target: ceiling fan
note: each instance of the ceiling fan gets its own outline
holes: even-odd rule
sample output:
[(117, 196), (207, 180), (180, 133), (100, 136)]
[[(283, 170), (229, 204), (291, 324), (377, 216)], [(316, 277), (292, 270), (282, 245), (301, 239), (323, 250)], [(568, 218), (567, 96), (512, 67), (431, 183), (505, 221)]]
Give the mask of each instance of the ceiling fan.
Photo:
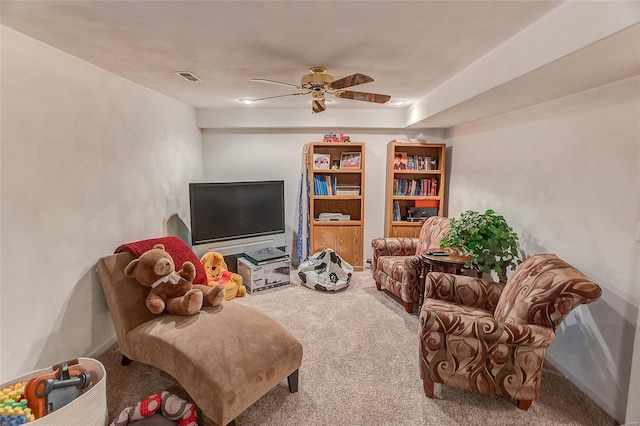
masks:
[(371, 77), (358, 73), (336, 80), (331, 75), (327, 74), (326, 68), (322, 67), (311, 67), (308, 74), (302, 75), (300, 85), (286, 83), (265, 79), (251, 79), (251, 81), (256, 82), (280, 85), (297, 88), (300, 92), (255, 99), (255, 101), (270, 99), (288, 96), (303, 95), (311, 94), (312, 98), (312, 113), (318, 113), (326, 110), (325, 99), (325, 94), (330, 94), (343, 99), (348, 99), (379, 103), (386, 103), (392, 98), (388, 95), (364, 92), (358, 92), (344, 89), (350, 87), (374, 81)]

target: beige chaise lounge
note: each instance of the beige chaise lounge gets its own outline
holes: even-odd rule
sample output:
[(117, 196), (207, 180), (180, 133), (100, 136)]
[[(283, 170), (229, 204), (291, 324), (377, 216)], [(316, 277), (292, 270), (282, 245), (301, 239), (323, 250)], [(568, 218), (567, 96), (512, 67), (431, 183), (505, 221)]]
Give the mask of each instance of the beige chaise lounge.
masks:
[(145, 300), (148, 290), (123, 273), (124, 269), (134, 257), (131, 253), (124, 252), (101, 258), (96, 265), (115, 328), (119, 347), (123, 355), (122, 365), (126, 365), (133, 360), (148, 364), (166, 372), (176, 379), (206, 416), (219, 425), (233, 424), (236, 417), (287, 377), (290, 392), (297, 392), (298, 382), (298, 369), (301, 364), (303, 350), (300, 342), (284, 328), (272, 319), (256, 310), (229, 300), (216, 308), (205, 308), (194, 316), (154, 315), (145, 307)]

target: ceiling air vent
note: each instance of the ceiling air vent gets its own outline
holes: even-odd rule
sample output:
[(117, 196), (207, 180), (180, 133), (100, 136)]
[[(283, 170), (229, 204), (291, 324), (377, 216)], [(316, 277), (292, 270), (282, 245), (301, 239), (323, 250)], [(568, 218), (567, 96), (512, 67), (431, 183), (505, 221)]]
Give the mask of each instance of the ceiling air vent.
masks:
[(200, 79), (192, 73), (188, 71), (179, 71), (174, 73), (179, 76), (188, 81), (194, 82), (199, 81), (200, 81)]

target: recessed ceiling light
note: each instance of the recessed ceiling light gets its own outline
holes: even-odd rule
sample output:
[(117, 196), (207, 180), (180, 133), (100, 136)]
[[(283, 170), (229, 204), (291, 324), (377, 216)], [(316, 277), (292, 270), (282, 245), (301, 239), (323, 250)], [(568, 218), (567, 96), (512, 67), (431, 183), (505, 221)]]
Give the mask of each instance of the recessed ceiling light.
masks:
[(239, 99), (238, 101), (246, 105), (249, 105), (254, 103), (257, 102), (253, 99), (241, 98), (243, 99)]
[(401, 105), (402, 105), (406, 102), (403, 100), (394, 100), (390, 101), (390, 104), (398, 106)]

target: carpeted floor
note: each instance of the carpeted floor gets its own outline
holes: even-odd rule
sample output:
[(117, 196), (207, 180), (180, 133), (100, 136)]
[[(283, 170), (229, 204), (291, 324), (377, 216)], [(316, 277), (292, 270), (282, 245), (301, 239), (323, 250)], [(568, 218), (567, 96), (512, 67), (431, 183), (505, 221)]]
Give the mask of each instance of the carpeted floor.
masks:
[[(377, 291), (369, 271), (355, 273), (348, 289), (335, 293), (318, 292), (295, 283), (288, 287), (235, 299), (226, 303), (241, 303), (266, 313), (289, 329), (303, 343), (304, 355), (299, 377), (299, 393), (289, 394), (286, 379), (238, 417), (236, 425), (310, 426), (317, 425), (476, 425), (618, 425), (615, 421), (552, 367), (545, 365), (541, 396), (526, 412), (518, 409), (512, 402), (496, 397), (482, 395), (436, 384), (434, 400), (424, 397), (418, 369), (418, 317), (405, 312), (400, 302), (388, 293)], [(136, 362), (126, 367), (120, 366), (120, 354), (116, 346), (98, 358), (107, 369), (107, 393), (110, 422), (124, 408), (149, 395), (165, 389), (188, 400), (187, 395), (170, 376), (152, 367)], [(200, 424), (208, 426), (214, 424), (200, 414)]]

